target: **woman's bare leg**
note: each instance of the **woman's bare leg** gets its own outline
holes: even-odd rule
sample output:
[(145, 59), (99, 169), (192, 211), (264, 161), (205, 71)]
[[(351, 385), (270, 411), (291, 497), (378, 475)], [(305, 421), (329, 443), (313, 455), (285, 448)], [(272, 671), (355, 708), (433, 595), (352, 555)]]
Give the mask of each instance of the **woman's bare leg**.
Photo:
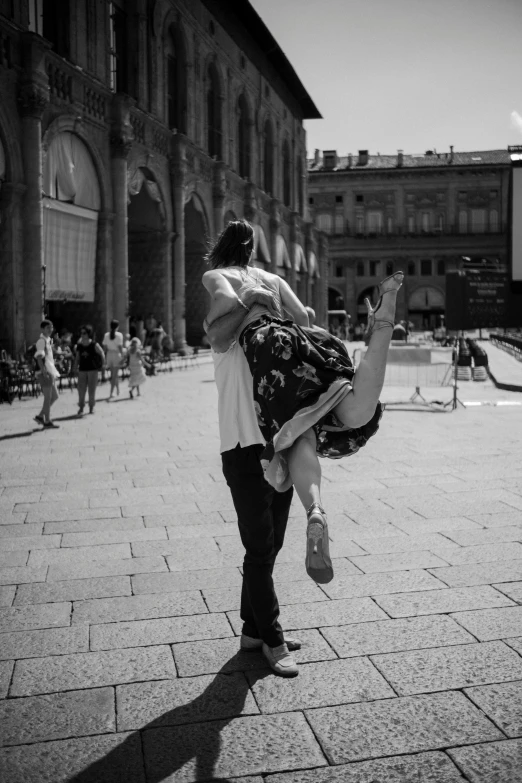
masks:
[(313, 503), (321, 504), (320, 490), (321, 482), (321, 469), (316, 451), (316, 436), (313, 429), (309, 429), (295, 441), (288, 453), (288, 465), (293, 484), (306, 512)]
[(351, 391), (334, 409), (336, 414), (346, 427), (353, 428), (362, 426), (372, 419), (384, 383), (387, 355), (393, 331), (397, 294), (396, 290), (386, 292), (383, 296), (368, 347), (356, 370), (353, 380), (353, 387)]

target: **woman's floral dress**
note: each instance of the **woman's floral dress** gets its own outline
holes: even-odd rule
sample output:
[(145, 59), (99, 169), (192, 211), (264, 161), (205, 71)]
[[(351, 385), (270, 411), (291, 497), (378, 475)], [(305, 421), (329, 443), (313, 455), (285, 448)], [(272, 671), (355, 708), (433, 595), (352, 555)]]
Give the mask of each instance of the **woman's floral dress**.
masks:
[(259, 425), (267, 444), (261, 458), (265, 469), (265, 478), (276, 490), (283, 492), (291, 486), (286, 453), (298, 436), (313, 426), (317, 439), (317, 452), (319, 456), (335, 459), (355, 454), (377, 430), (382, 413), (382, 405), (378, 403), (372, 419), (362, 427), (355, 429), (344, 429), (332, 409), (351, 391), (354, 369), (345, 346), (340, 340), (321, 329), (300, 327), (294, 321), (273, 317), (266, 312), (245, 326), (239, 337), (239, 341), (248, 362), (253, 378), (254, 403)]

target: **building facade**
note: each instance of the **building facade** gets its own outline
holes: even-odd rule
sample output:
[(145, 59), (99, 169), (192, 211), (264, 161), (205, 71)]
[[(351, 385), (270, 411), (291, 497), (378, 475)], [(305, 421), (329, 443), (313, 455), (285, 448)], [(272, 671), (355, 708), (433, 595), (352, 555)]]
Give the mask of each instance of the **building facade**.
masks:
[(321, 116), (285, 56), (249, 2), (219, 0), (83, 0), (73, 3), (67, 0), (0, 1), (0, 347), (16, 353), (36, 339), (43, 310), (61, 327), (76, 330), (81, 322), (92, 322), (100, 336), (114, 316), (125, 330), (128, 317), (154, 314), (179, 347), (200, 344), (207, 303), (201, 283), (207, 241), (216, 235), (230, 218), (245, 217), (255, 225), (257, 265), (282, 275), (324, 321), (327, 307), (327, 242), (309, 221), (306, 170), (306, 143), (303, 120)]
[(443, 323), (445, 308), (445, 273), (460, 268), (469, 260), (503, 267), (508, 264), (509, 228), (509, 189), (511, 158), (508, 150), (459, 153), (452, 149), (442, 154), (431, 150), (421, 155), (408, 155), (400, 151), (395, 155), (371, 155), (366, 151), (340, 158), (335, 151), (316, 152), (314, 159), (308, 161), (310, 206), (316, 227), (329, 235), (330, 256), (329, 311), (346, 309), (353, 324), (366, 322), (365, 297), (371, 297), (379, 280), (400, 269), (405, 272), (405, 281), (399, 293), (397, 319), (411, 321), (417, 329), (433, 329)]

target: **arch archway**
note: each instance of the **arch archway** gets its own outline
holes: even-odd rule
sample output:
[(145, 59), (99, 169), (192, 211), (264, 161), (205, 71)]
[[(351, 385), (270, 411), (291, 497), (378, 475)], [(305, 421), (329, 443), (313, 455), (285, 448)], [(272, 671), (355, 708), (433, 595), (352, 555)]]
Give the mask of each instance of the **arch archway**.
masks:
[(167, 332), (170, 327), (170, 313), (169, 300), (171, 295), (169, 281), (170, 277), (168, 267), (166, 225), (164, 202), (153, 173), (147, 167), (137, 167), (132, 171), (129, 181), (128, 226), (129, 301), (129, 315), (144, 319), (151, 314), (161, 323)]
[(445, 312), (445, 297), (443, 292), (434, 286), (420, 286), (410, 293), (408, 301), (408, 318), (414, 323), (414, 328), (424, 330), (431, 330), (440, 325), (441, 317)]
[(245, 96), (242, 92), (238, 99), (236, 108), (237, 122), (237, 150), (238, 172), (241, 177), (245, 178), (249, 178), (251, 174), (251, 141), (250, 137), (251, 117), (249, 106)]
[(179, 24), (171, 23), (168, 27), (165, 44), (166, 63), (165, 68), (165, 77), (167, 102), (166, 113), (169, 129), (176, 129), (182, 133), (187, 133), (188, 118), (187, 93), (187, 49), (184, 36)]
[(222, 101), (221, 86), (218, 72), (215, 63), (211, 62), (208, 67), (207, 72), (206, 112), (207, 150), (210, 157), (215, 156), (217, 160), (221, 160), (223, 156), (222, 151)]
[(185, 206), (184, 218), (185, 224), (185, 276), (186, 282), (185, 301), (186, 338), (189, 345), (200, 345), (204, 336), (203, 321), (208, 311), (208, 297), (201, 283), (202, 276), (207, 267), (204, 258), (207, 249), (206, 240), (209, 234), (207, 217), (202, 203), (197, 194), (193, 194)]

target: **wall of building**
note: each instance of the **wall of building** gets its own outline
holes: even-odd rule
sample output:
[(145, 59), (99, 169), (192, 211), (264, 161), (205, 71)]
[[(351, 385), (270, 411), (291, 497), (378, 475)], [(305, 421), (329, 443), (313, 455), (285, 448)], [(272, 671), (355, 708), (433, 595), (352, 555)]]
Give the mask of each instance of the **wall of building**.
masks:
[[(397, 319), (410, 319), (418, 329), (430, 329), (441, 324), (445, 303), (446, 271), (462, 266), (463, 258), (486, 259), (506, 266), (508, 259), (508, 200), (510, 169), (509, 153), (495, 150), (491, 154), (498, 162), (488, 162), (488, 153), (476, 153), (483, 158), (470, 162), (475, 153), (468, 153), (470, 164), (460, 161), (457, 165), (445, 157), (439, 167), (430, 168), (419, 165), (408, 169), (397, 165), (397, 161), (379, 160), (377, 156), (370, 158), (369, 165), (357, 166), (357, 158), (325, 169), (322, 158), (309, 162), (309, 201), (315, 224), (329, 235), (330, 257), (330, 303), (340, 296), (353, 324), (366, 321), (365, 295), (371, 297), (380, 279), (400, 269), (406, 273), (405, 282), (399, 294)], [(484, 216), (483, 223), (476, 218)]]
[[(222, 229), (225, 213), (247, 218), (263, 227), (271, 258), (258, 260), (266, 268), (283, 273), (275, 254), (278, 234), (283, 236), (293, 262), (298, 244), (318, 258), (318, 275), (293, 267), (284, 272), (294, 287), (299, 273), (306, 279), (305, 294), (315, 288), (314, 303), (323, 322), (326, 308), (327, 248), (307, 219), (305, 139), (302, 98), (274, 67), (252, 33), (222, 9), (228, 3), (197, 0), (138, 0), (110, 3), (92, 0), (79, 4), (57, 1), (57, 10), (67, 14), (66, 35), (47, 20), (31, 17), (29, 0), (18, 3), (0, 3), (0, 136), (6, 159), (6, 171), (0, 186), (0, 269), (4, 307), (0, 308), (0, 346), (17, 353), (37, 337), (42, 310), (42, 282), (44, 227), (42, 176), (50, 143), (63, 131), (81, 138), (94, 164), (101, 198), (96, 249), (95, 301), (91, 303), (67, 300), (44, 306), (60, 324), (74, 330), (87, 319), (102, 334), (113, 316), (125, 327), (130, 315), (142, 314), (150, 307), (181, 348), (187, 340), (196, 345), (203, 338), (200, 317), (207, 304), (198, 279), (202, 270), (201, 249)], [(144, 227), (134, 201), (142, 195), (132, 190), (143, 176), (155, 199), (156, 218)], [(115, 58), (110, 8), (124, 31)], [(274, 162), (271, 190), (266, 189), (266, 154)], [(199, 246), (194, 245), (194, 232), (204, 230)], [(169, 95), (182, 95), (174, 110)], [(43, 38), (44, 27), (54, 41)], [(245, 120), (239, 128), (239, 109)], [(283, 152), (289, 150), (285, 169)], [(168, 89), (177, 78), (176, 89)], [(267, 144), (267, 122), (271, 129)]]

